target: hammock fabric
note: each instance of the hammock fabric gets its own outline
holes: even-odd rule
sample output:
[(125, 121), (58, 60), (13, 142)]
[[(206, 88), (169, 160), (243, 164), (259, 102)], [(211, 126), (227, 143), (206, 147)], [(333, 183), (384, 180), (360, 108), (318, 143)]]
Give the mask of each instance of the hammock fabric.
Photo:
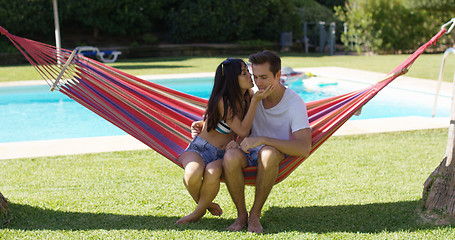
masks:
[[(177, 159), (187, 146), (191, 139), (190, 127), (192, 122), (201, 119), (206, 107), (207, 100), (176, 91), (139, 78), (80, 55), (71, 55), (72, 51), (63, 49), (57, 49), (53, 46), (12, 35), (0, 26), (0, 33), (8, 37), (42, 76), (48, 84), (125, 131), (181, 167)], [(423, 51), (438, 40), (447, 30), (443, 27), (433, 38), (421, 47), (388, 75), (385, 79), (367, 88), (338, 96), (307, 103), (309, 121), (312, 128), (312, 153), (351, 117), (381, 90), (400, 75), (405, 74), (410, 66)], [(276, 183), (282, 181), (304, 161), (305, 157), (295, 157), (291, 156), (283, 160), (280, 164), (278, 177)], [(255, 185), (257, 167), (249, 167), (244, 170), (245, 180), (246, 185)]]

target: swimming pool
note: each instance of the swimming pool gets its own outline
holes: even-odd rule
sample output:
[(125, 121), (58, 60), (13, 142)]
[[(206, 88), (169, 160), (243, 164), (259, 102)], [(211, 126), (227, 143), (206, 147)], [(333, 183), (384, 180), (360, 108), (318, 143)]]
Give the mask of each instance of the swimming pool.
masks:
[[(22, 86), (0, 87), (0, 142), (12, 142), (57, 139), (106, 136), (125, 135), (126, 133), (59, 92), (49, 92), (48, 85), (36, 85), (32, 86)], [(430, 117), (434, 98), (432, 94), (402, 90), (388, 87), (382, 91), (364, 107), (360, 116), (355, 116), (351, 119), (364, 119), (407, 116), (423, 116)], [(296, 83), (288, 86), (298, 92), (306, 102), (337, 95), (366, 87), (366, 84), (355, 83), (342, 81), (327, 81), (316, 78), (305, 80), (305, 83)], [(209, 98), (213, 77), (199, 77), (197, 78), (160, 79), (153, 79), (152, 81), (165, 86), (200, 97)], [(444, 96), (438, 100), (438, 106), (437, 117), (448, 117), (450, 108), (450, 97)]]

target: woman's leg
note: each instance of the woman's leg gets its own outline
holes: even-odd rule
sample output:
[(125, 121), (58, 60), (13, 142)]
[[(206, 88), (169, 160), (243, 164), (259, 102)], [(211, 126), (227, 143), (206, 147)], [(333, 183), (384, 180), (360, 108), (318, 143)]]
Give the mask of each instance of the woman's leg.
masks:
[(197, 204), (200, 196), (200, 191), (202, 183), (202, 178), (204, 173), (205, 165), (204, 161), (200, 155), (194, 152), (189, 151), (183, 153), (179, 158), (180, 164), (181, 162), (185, 170), (183, 180), (185, 186), (192, 197)]
[(181, 218), (177, 223), (181, 223), (196, 222), (200, 220), (205, 214), (207, 209), (212, 209), (217, 206), (218, 206), (220, 212), (220, 216), (222, 212), (218, 205), (212, 202), (218, 193), (220, 186), (220, 177), (222, 173), (222, 159), (211, 162), (207, 165), (204, 172), (204, 177), (200, 191), (200, 197), (196, 209), (190, 214), (186, 216)]

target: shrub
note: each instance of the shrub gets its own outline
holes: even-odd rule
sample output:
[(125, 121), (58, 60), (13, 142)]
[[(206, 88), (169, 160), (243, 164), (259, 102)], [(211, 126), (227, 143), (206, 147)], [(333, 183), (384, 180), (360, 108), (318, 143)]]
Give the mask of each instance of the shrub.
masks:
[(7, 29), (12, 34), (48, 40), (53, 38), (43, 38), (43, 36), (53, 36), (54, 28), (53, 8), (52, 1), (46, 0), (18, 0), (12, 1), (4, 0), (0, 0), (0, 25)]
[[(336, 38), (338, 42), (342, 33), (343, 29), (343, 22), (338, 19), (334, 14), (334, 10), (325, 5), (322, 5), (314, 0), (294, 0), (294, 2), (297, 7), (300, 14), (302, 18), (305, 22), (309, 23), (307, 31), (307, 34), (310, 41), (315, 44), (318, 44), (319, 40), (319, 29), (317, 23), (321, 22), (325, 22), (328, 30), (328, 24), (335, 21), (336, 27)], [(339, 4), (345, 0), (328, 0), (324, 2), (331, 7), (335, 4)]]
[(352, 44), (356, 46), (356, 51), (370, 51), (380, 53), (392, 53), (413, 50), (428, 40), (428, 37), (434, 35), (438, 29), (436, 28), (449, 19), (441, 20), (441, 14), (436, 14), (426, 5), (423, 7), (410, 0), (349, 0), (344, 8), (337, 6), (336, 13), (347, 25), (348, 30), (347, 34), (343, 34), (342, 39), (346, 48)]
[[(128, 37), (128, 41), (134, 41), (150, 43), (156, 42), (166, 36), (168, 41), (177, 43), (198, 42), (214, 42), (218, 43), (261, 40), (276, 42), (280, 39), (280, 33), (284, 31), (292, 31), (295, 39), (302, 36), (302, 17), (298, 15), (294, 2), (296, 0), (265, 0), (261, 1), (247, 0), (220, 1), (214, 0), (106, 0), (80, 0), (76, 1), (59, 1), (59, 15), (62, 32), (62, 39), (68, 41), (64, 36), (73, 36), (86, 35), (85, 38), (70, 41), (90, 43), (88, 38), (100, 36), (107, 38)], [(54, 21), (52, 1), (48, 0), (0, 0), (0, 24), (9, 30), (13, 34), (45, 42), (54, 45)], [(6, 40), (2, 39), (0, 43), (0, 48), (4, 48)]]
[[(152, 1), (144, 0), (98, 0), (94, 1), (90, 0), (80, 0), (76, 1), (58, 1), (60, 26), (63, 30), (70, 29), (75, 27), (79, 28), (92, 30), (95, 34), (100, 33), (110, 34), (116, 36), (124, 36), (128, 35), (133, 36), (153, 31), (153, 28), (160, 28), (160, 24), (166, 13), (165, 8), (177, 2), (177, 0), (156, 0)], [(53, 40), (54, 36), (54, 18), (52, 1), (48, 0), (17, 0), (13, 1), (5, 0), (0, 0), (0, 24), (9, 29), (13, 34), (40, 40)]]
[(272, 41), (278, 40), (282, 31), (298, 31), (301, 25), (293, 2), (286, 0), (266, 0), (262, 1), (248, 0), (219, 1), (213, 0), (182, 0), (178, 7), (172, 9), (166, 18), (167, 25), (169, 28), (169, 39), (174, 42), (231, 42), (256, 39)]

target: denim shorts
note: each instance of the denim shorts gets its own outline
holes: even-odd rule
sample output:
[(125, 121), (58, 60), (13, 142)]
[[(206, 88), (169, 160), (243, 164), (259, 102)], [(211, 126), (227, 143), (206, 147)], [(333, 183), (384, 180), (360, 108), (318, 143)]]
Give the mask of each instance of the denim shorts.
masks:
[(249, 149), (248, 153), (245, 153), (245, 154), (248, 164), (249, 167), (253, 166), (257, 166), (258, 164), (258, 160), (259, 150), (254, 148), (253, 149)]
[(205, 140), (204, 139), (197, 136), (196, 136), (189, 145), (185, 151), (185, 152), (190, 151), (194, 152), (200, 155), (204, 161), (206, 165), (216, 160), (223, 159), (224, 153), (225, 155), (225, 150), (221, 150), (209, 143)]
[[(251, 148), (253, 149), (249, 149), (249, 152), (245, 154), (248, 164), (249, 167), (254, 166), (258, 166), (258, 158), (260, 150), (260, 148)], [(290, 156), (284, 153), (284, 158), (286, 158)]]

